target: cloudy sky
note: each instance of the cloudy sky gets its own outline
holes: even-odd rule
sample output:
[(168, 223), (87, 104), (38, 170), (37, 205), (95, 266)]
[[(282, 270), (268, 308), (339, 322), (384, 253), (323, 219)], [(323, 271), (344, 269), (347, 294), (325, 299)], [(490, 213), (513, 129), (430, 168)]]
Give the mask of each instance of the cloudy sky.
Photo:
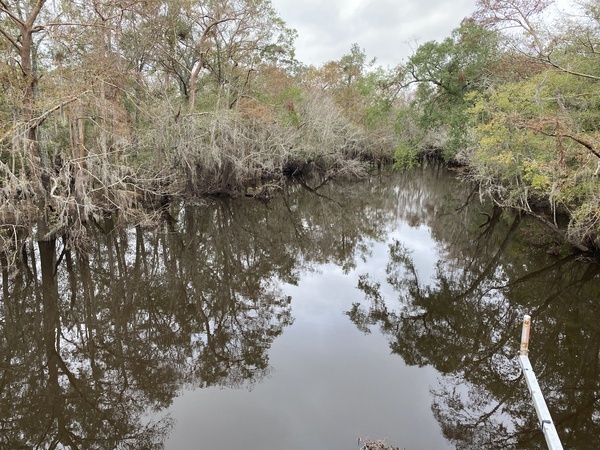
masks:
[(376, 57), (377, 63), (383, 66), (394, 66), (407, 58), (412, 52), (411, 48), (431, 40), (441, 40), (448, 36), (453, 29), (459, 26), (461, 20), (475, 10), (475, 0), (272, 0), (272, 4), (289, 26), (296, 29), (299, 35), (296, 42), (297, 58), (304, 63), (318, 65), (324, 62), (338, 59), (343, 55), (348, 53), (352, 44), (356, 43), (365, 50), (369, 59)]

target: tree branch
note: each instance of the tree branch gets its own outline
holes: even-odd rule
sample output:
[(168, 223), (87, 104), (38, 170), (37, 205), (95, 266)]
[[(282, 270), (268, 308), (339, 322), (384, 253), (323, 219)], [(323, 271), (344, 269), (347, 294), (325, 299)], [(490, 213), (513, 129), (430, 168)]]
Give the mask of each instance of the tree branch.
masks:
[(552, 67), (560, 71), (568, 74), (585, 78), (593, 80), (600, 81), (600, 77), (594, 75), (577, 72), (563, 67), (552, 61), (549, 56), (542, 58), (543, 62), (548, 64)]
[[(41, 115), (30, 120), (26, 122), (27, 127), (36, 126), (40, 126), (52, 113), (61, 108), (75, 101), (85, 94), (90, 91), (86, 91), (65, 101), (64, 101), (50, 109), (46, 111)], [(8, 131), (0, 137), (0, 142), (4, 141), (5, 139), (13, 133), (19, 128), (20, 124), (16, 124)]]
[(24, 25), (30, 30), (33, 31), (33, 25), (39, 14), (46, 0), (37, 0), (37, 1), (34, 7), (26, 21)]
[(26, 24), (22, 19), (13, 13), (10, 9), (8, 5), (5, 1), (0, 1), (0, 12), (5, 12), (9, 17), (12, 20), (20, 27), (24, 27)]
[(567, 133), (557, 132), (547, 132), (541, 129), (536, 127), (528, 126), (532, 131), (537, 132), (546, 136), (551, 137), (555, 137), (559, 138), (563, 137), (568, 138), (576, 142), (584, 147), (590, 151), (595, 156), (600, 159), (600, 153), (591, 142), (584, 139), (578, 136)]
[(4, 29), (0, 28), (0, 34), (1, 34), (6, 37), (7, 40), (16, 48), (19, 53), (21, 52), (21, 45), (8, 34)]
[(593, 154), (600, 159), (600, 152), (595, 148), (593, 144), (586, 140), (577, 136), (572, 135), (568, 134), (557, 135), (559, 136), (563, 136), (569, 138), (585, 147), (586, 148)]

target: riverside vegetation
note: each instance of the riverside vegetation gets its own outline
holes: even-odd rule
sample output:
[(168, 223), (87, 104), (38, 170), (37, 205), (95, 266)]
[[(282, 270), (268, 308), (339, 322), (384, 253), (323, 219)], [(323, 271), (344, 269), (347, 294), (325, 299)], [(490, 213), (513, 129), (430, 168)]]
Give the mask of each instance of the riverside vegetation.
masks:
[(10, 266), (24, 238), (48, 241), (60, 236), (73, 246), (86, 243), (86, 225), (107, 219), (140, 224), (150, 221), (171, 199), (210, 194), (268, 196), (285, 176), (319, 175), (318, 186), (333, 178), (364, 176), (371, 164), (410, 168), (431, 156), (465, 168), (464, 174), (498, 205), (535, 215), (572, 245), (586, 251), (598, 247), (600, 212), (598, 129), (600, 125), (600, 3), (596, 0), (572, 2), (569, 13), (551, 12), (552, 0), (478, 0), (475, 12), (442, 41), (419, 45), (411, 57), (392, 68), (378, 67), (356, 43), (343, 57), (318, 67), (302, 65), (294, 56), (295, 31), (287, 27), (268, 0), (152, 0), (65, 2), (0, 0), (0, 245), (3, 249), (2, 266)]

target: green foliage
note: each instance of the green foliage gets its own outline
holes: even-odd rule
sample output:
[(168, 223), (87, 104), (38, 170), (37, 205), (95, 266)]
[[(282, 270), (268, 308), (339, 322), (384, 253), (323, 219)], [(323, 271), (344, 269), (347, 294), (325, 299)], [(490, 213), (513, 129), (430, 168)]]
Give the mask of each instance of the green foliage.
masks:
[(477, 98), (473, 107), (469, 111), (472, 118), (477, 147), (470, 155), (469, 163), (474, 177), (490, 190), (496, 198), (506, 205), (530, 210), (530, 199), (548, 199), (553, 211), (567, 211), (572, 218), (569, 233), (579, 236), (578, 241), (595, 238), (598, 228), (598, 219), (592, 205), (596, 203), (598, 188), (596, 173), (599, 161), (581, 142), (597, 143), (599, 117), (595, 82), (556, 71), (546, 71), (519, 82), (507, 83)]
[(439, 43), (434, 41), (428, 42), (420, 46), (410, 58), (406, 67), (406, 84), (417, 83), (417, 88), (413, 106), (421, 112), (419, 124), (424, 134), (436, 130), (445, 132), (448, 137), (443, 146), (446, 160), (453, 159), (459, 151), (464, 150), (469, 144), (465, 112), (471, 104), (472, 92), (482, 91), (488, 87), (488, 69), (499, 58), (497, 34), (469, 21), (465, 21), (461, 26), (453, 31), (452, 36)]
[(374, 64), (376, 60), (367, 61), (367, 56), (365, 50), (360, 48), (360, 47), (357, 43), (353, 43), (349, 54), (345, 55), (341, 58), (340, 62), (345, 78), (346, 85), (349, 85), (360, 80), (366, 70)]
[(366, 72), (357, 82), (357, 92), (364, 100), (365, 105), (364, 118), (364, 122), (367, 129), (373, 129), (390, 126), (390, 120), (394, 112), (394, 103), (396, 92), (396, 76), (394, 72), (387, 71), (381, 68)]
[(401, 170), (409, 170), (414, 168), (419, 165), (419, 155), (418, 148), (410, 144), (410, 142), (404, 141), (400, 141), (396, 150), (394, 154), (394, 168)]

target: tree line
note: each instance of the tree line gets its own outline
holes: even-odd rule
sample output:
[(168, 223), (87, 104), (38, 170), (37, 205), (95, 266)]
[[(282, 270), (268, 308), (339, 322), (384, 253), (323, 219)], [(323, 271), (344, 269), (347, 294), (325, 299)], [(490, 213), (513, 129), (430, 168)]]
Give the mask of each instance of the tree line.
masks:
[(549, 14), (553, 0), (478, 0), (476, 11), (441, 42), (424, 42), (408, 59), (391, 68), (380, 67), (355, 43), (346, 55), (317, 67), (304, 65), (294, 57), (295, 34), (278, 15), (269, 0), (148, 0), (72, 2), (39, 0), (0, 1), (0, 221), (4, 248), (34, 230), (38, 241), (66, 234), (74, 243), (86, 238), (86, 224), (116, 213), (120, 220), (144, 222), (150, 211), (177, 196), (220, 194), (268, 195), (285, 176), (318, 173), (323, 183), (334, 177), (364, 176), (369, 163), (409, 168), (432, 156), (466, 168), (467, 176), (500, 206), (519, 209), (540, 218), (572, 244), (586, 250), (597, 246), (600, 215), (598, 125), (598, 54), (600, 6), (596, 0), (580, 1), (570, 14)]
[(598, 173), (600, 169), (598, 82), (600, 78), (600, 3), (595, 0), (570, 2), (563, 11), (551, 0), (478, 0), (476, 11), (442, 42), (429, 42), (419, 47), (404, 67), (404, 82), (416, 85), (410, 107), (405, 113), (416, 125), (406, 120), (403, 125), (408, 132), (403, 135), (396, 156), (403, 165), (413, 164), (420, 151), (435, 149), (447, 160), (466, 167), (469, 178), (479, 184), (481, 193), (489, 197), (500, 206), (512, 208), (537, 217), (572, 245), (582, 250), (597, 249), (600, 213)]

